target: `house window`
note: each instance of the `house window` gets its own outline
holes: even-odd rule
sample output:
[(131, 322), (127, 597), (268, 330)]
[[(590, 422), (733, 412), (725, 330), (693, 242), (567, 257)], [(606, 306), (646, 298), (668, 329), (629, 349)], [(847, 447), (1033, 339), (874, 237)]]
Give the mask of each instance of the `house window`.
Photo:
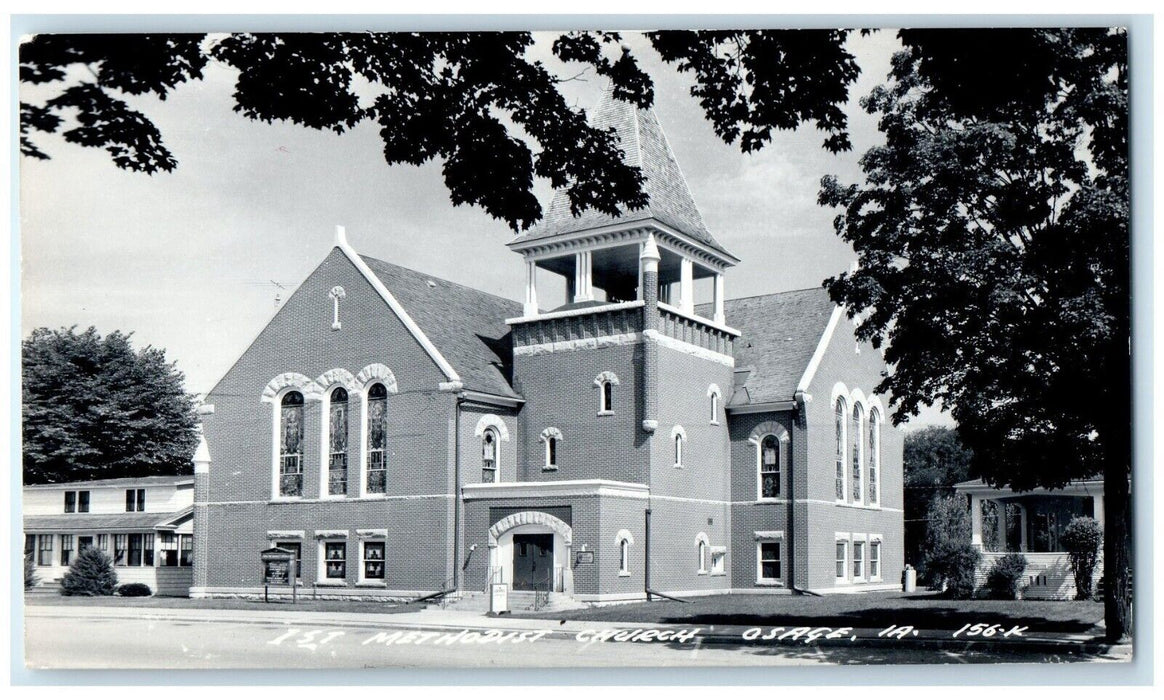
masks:
[(297, 391), (289, 391), (283, 398), (281, 403), (280, 418), (279, 497), (299, 497), (303, 495), (303, 428), (304, 402), (303, 395)]
[(324, 553), (325, 578), (333, 580), (342, 580), (346, 578), (346, 542), (340, 541), (329, 541), (323, 543)]
[(159, 542), (158, 546), (159, 554), (159, 566), (166, 567), (173, 567), (178, 566), (178, 536), (172, 532), (161, 532), (159, 535)]
[(367, 428), (368, 442), (366, 492), (370, 494), (386, 494), (386, 470), (387, 390), (383, 384), (375, 383), (368, 390)]
[(53, 535), (38, 535), (37, 564), (41, 566), (48, 566), (52, 565), (53, 539)]
[(61, 566), (69, 566), (74, 546), (74, 535), (60, 535), (61, 547)]
[(847, 543), (844, 541), (836, 541), (835, 548), (835, 573), (836, 579), (840, 582), (847, 580)]
[(869, 547), (869, 578), (872, 580), (881, 580), (880, 559), (880, 555), (881, 545), (880, 541), (875, 540), (870, 542)]
[(328, 465), (328, 495), (337, 496), (347, 495), (348, 447), (348, 392), (342, 388), (337, 388), (331, 392), (329, 400), (329, 442)]
[(124, 534), (114, 534), (114, 553), (113, 558), (115, 566), (123, 566), (127, 565), (127, 561), (128, 535)]
[(179, 536), (180, 542), (179, 566), (193, 566), (193, 536), (189, 534), (183, 534)]
[(90, 508), (90, 491), (86, 490), (78, 491), (78, 505), (77, 512), (82, 513), (88, 513)]
[(874, 505), (878, 504), (878, 486), (880, 459), (880, 417), (878, 411), (872, 410), (869, 417), (867, 470), (868, 478), (867, 495), (869, 504)]
[(154, 566), (154, 535), (151, 533), (135, 533), (128, 536), (128, 556), (126, 565), (131, 566)]
[(285, 542), (276, 542), (275, 546), (281, 549), (293, 552), (295, 564), (295, 575), (296, 579), (302, 579), (301, 571), (302, 567), (302, 547), (300, 542), (297, 541)]
[(126, 512), (143, 512), (145, 509), (145, 489), (128, 489), (126, 492)]
[(759, 464), (760, 498), (779, 498), (781, 488), (780, 481), (779, 442), (775, 435), (769, 434), (762, 438), (759, 447)]
[(625, 537), (619, 540), (619, 575), (629, 575), (629, 542)]
[(497, 434), (495, 428), (488, 428), (483, 432), (482, 439), (482, 483), (496, 483), (498, 480), (498, 452), (499, 448)]
[(76, 501), (77, 491), (66, 491), (64, 494), (64, 513), (74, 513), (76, 510)]
[(366, 581), (372, 581), (383, 582), (385, 578), (385, 543), (381, 541), (363, 542), (363, 561), (362, 578)]
[(758, 581), (763, 582), (774, 583), (782, 580), (781, 542), (777, 541), (761, 541), (757, 543), (758, 549)]
[(852, 414), (852, 436), (851, 440), (852, 452), (852, 484), (851, 497), (853, 502), (860, 503), (862, 496), (862, 466), (861, 462), (862, 442), (862, 432), (861, 428), (862, 418), (862, 413), (860, 405), (855, 405)]
[(107, 554), (109, 553), (109, 536), (106, 534), (97, 534), (97, 543), (96, 548)]
[(554, 470), (558, 468), (558, 447), (563, 435), (557, 428), (551, 427), (544, 430), (539, 438), (545, 444), (545, 458), (544, 469), (550, 470)]
[(865, 575), (864, 568), (864, 547), (865, 543), (861, 541), (853, 541), (853, 580), (863, 580)]
[(842, 502), (845, 497), (845, 437), (844, 433), (845, 419), (845, 405), (843, 399), (838, 398), (835, 405), (835, 499)]

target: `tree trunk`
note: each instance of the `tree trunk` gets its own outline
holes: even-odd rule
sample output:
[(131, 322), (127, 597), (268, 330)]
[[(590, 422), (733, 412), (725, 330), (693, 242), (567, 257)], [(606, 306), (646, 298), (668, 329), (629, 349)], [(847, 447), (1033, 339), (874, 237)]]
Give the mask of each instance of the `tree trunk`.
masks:
[(1113, 455), (1105, 460), (1104, 477), (1104, 496), (1105, 514), (1104, 537), (1104, 595), (1106, 639), (1112, 642), (1130, 640), (1132, 633), (1132, 597), (1130, 584), (1131, 516), (1131, 498), (1125, 463)]

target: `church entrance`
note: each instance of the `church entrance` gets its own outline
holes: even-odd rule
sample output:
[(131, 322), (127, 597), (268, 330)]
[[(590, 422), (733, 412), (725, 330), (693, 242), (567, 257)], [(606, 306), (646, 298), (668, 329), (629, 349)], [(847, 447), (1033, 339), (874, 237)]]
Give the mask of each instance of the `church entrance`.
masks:
[(554, 559), (553, 534), (514, 534), (513, 539), (513, 590), (547, 590), (553, 585)]

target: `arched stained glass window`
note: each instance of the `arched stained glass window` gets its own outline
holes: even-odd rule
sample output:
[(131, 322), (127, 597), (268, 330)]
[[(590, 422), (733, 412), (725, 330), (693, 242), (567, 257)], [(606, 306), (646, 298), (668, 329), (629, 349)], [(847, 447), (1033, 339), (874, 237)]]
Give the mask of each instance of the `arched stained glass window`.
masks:
[(328, 463), (328, 495), (347, 495), (348, 449), (348, 392), (342, 388), (337, 388), (331, 392), (329, 400), (329, 440)]
[(860, 405), (855, 405), (852, 414), (852, 432), (851, 437), (852, 455), (851, 459), (852, 469), (852, 479), (851, 498), (853, 502), (860, 503), (862, 498), (862, 439), (863, 433), (861, 429), (862, 413)]
[(845, 405), (843, 399), (838, 398), (835, 405), (835, 496), (837, 500), (844, 500), (845, 494), (845, 438), (844, 434), (845, 420)]
[(767, 434), (760, 442), (760, 470), (761, 498), (777, 498), (780, 494), (780, 475), (779, 442), (775, 435)]
[(304, 402), (303, 395), (297, 391), (290, 391), (284, 395), (281, 402), (280, 415), (279, 495), (285, 497), (299, 497), (303, 495), (303, 414)]
[(368, 389), (367, 412), (367, 473), (365, 491), (370, 494), (386, 494), (386, 479), (387, 467), (386, 463), (387, 401), (387, 390), (383, 384), (375, 383)]
[(498, 481), (499, 449), (499, 443), (497, 437), (496, 430), (492, 428), (487, 428), (482, 435), (482, 483), (495, 483)]
[(878, 501), (878, 491), (877, 493), (880, 461), (880, 416), (878, 411), (874, 410), (870, 412), (868, 438), (868, 466), (867, 470), (868, 478), (867, 494), (869, 503), (875, 505)]

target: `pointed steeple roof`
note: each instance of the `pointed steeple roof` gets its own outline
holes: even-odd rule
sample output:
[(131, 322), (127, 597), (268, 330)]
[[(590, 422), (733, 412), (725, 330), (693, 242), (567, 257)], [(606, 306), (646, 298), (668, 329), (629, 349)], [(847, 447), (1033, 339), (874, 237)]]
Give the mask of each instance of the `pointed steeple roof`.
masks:
[(724, 254), (731, 256), (714, 238), (706, 227), (665, 135), (652, 109), (638, 109), (635, 105), (614, 98), (611, 86), (607, 85), (601, 100), (591, 116), (591, 124), (598, 128), (614, 128), (627, 164), (641, 168), (645, 177), (644, 189), (649, 198), (647, 207), (615, 217), (590, 209), (576, 217), (571, 214), (568, 195), (563, 189), (556, 192), (542, 220), (529, 231), (517, 237), (512, 243), (523, 243), (623, 222), (628, 222), (652, 218)]

